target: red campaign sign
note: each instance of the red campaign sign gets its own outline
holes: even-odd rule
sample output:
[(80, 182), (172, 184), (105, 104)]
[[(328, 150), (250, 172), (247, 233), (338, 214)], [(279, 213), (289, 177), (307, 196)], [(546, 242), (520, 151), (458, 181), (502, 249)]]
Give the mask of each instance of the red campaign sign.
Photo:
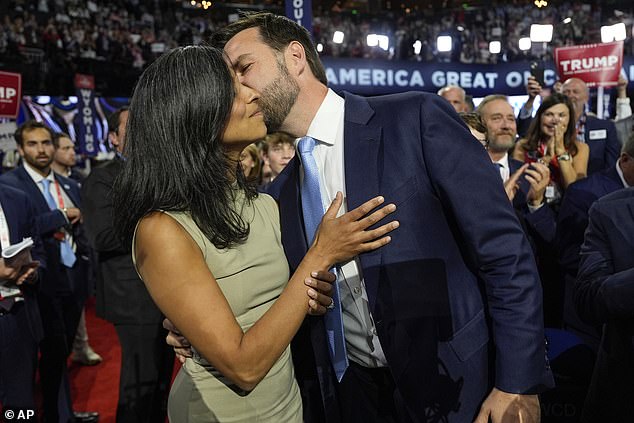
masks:
[(17, 118), (19, 111), (19, 107), (21, 99), (21, 74), (5, 72), (0, 71), (0, 117)]
[(95, 86), (94, 80), (94, 76), (90, 75), (80, 74), (75, 74), (74, 83), (76, 88), (79, 89), (87, 89), (94, 90)]
[(613, 86), (617, 85), (623, 61), (623, 41), (585, 45), (555, 48), (555, 61), (558, 69), (559, 79), (563, 82), (570, 78), (578, 78), (584, 81), (589, 87), (602, 86)]

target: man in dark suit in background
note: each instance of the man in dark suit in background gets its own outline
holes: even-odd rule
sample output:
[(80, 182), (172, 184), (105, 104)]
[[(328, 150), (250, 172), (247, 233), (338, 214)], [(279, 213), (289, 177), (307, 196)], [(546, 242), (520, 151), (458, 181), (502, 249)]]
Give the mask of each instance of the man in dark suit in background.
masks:
[(582, 422), (630, 422), (634, 413), (634, 348), (634, 188), (627, 188), (608, 195), (597, 201), (590, 210), (588, 227), (582, 247), (578, 276), (574, 294), (575, 306), (580, 316), (587, 321), (604, 327), (593, 376), (582, 415)]
[(579, 253), (588, 221), (588, 212), (593, 203), (598, 199), (610, 193), (628, 186), (634, 186), (634, 133), (623, 146), (620, 156), (613, 165), (603, 171), (591, 175), (570, 185), (565, 193), (558, 216), (557, 235), (557, 243), (559, 255), (559, 262), (564, 273), (565, 291), (564, 314), (564, 323), (567, 328), (575, 332), (590, 346), (596, 351), (600, 338), (600, 328), (582, 322), (575, 310), (572, 294), (578, 271), (580, 258)]
[(2, 249), (20, 242), (25, 238), (32, 237), (34, 244), (30, 252), (33, 262), (15, 266), (0, 257), (0, 285), (7, 282), (10, 287), (18, 286), (19, 292), (0, 289), (0, 349), (0, 402), (5, 410), (35, 410), (36, 406), (34, 395), (35, 373), (37, 362), (38, 344), (42, 337), (42, 325), (36, 296), (37, 288), (36, 284), (46, 266), (46, 260), (40, 239), (34, 229), (36, 213), (30, 200), (22, 191), (0, 184), (0, 244)]
[[(303, 213), (299, 182), (309, 177), (299, 158), (315, 144), (313, 156), (321, 181), (322, 204), (329, 204), (337, 191), (344, 192), (347, 210), (380, 193), (398, 206), (396, 214), (401, 226), (388, 247), (337, 266), (348, 366), (333, 371), (323, 318), (310, 318), (295, 340), (293, 356), (305, 406), (305, 419), (320, 421), (423, 421), (431, 415), (450, 422), (487, 421), (490, 415), (495, 423), (512, 416), (513, 421), (537, 421), (539, 415), (538, 393), (553, 383), (545, 358), (541, 290), (532, 253), (493, 166), (478, 166), (488, 159), (449, 104), (438, 96), (418, 93), (369, 98), (347, 95), (343, 99), (327, 88), (324, 70), (306, 30), (287, 18), (266, 13), (241, 19), (215, 34), (210, 42), (225, 49), (240, 82), (262, 93), (259, 102), (269, 131), (281, 130), (295, 136), (310, 136), (298, 142), (304, 146), (271, 186), (271, 193), (279, 199), (284, 249), (292, 268), (298, 264), (314, 236), (303, 227), (308, 215)], [(495, 349), (495, 359), (489, 368), (489, 347)]]
[(117, 422), (160, 422), (165, 420), (167, 395), (174, 361), (173, 351), (164, 342), (166, 331), (161, 327), (162, 316), (137, 274), (132, 261), (130, 246), (121, 244), (114, 231), (112, 189), (115, 179), (124, 166), (124, 159), (121, 155), (124, 146), (125, 130), (128, 112), (126, 107), (113, 112), (108, 121), (110, 142), (116, 150), (116, 156), (112, 161), (94, 169), (86, 180), (82, 189), (84, 219), (87, 235), (98, 256), (97, 301), (97, 315), (114, 324), (121, 346), (122, 354), (117, 412)]
[(51, 169), (55, 147), (53, 143), (53, 132), (44, 124), (34, 121), (27, 121), (18, 128), (15, 134), (18, 150), (24, 161), (22, 166), (0, 176), (0, 182), (10, 185), (26, 193), (34, 205), (37, 214), (35, 226), (43, 242), (47, 263), (47, 270), (38, 290), (38, 302), (44, 330), (44, 336), (40, 343), (40, 358), (39, 367), (42, 389), (44, 416), (44, 422), (95, 421), (99, 418), (96, 413), (73, 413), (66, 362), (70, 352), (83, 306), (88, 293), (88, 282), (85, 278), (89, 251), (80, 222), (81, 218), (79, 188), (75, 181), (56, 174)]

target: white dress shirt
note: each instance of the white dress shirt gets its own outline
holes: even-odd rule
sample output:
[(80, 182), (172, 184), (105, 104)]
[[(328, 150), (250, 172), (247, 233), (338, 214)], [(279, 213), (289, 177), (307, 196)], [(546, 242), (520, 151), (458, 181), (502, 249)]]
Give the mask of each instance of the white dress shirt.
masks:
[(495, 162), (499, 167), (500, 175), (504, 183), (505, 182), (510, 178), (510, 170), (508, 157), (508, 153), (504, 153), (506, 154), (499, 160)]
[[(51, 170), (45, 178), (34, 169), (26, 162), (23, 163), (26, 171), (33, 180), (43, 196), (44, 188), (41, 182), (44, 178), (50, 181), (49, 187), (49, 191), (57, 206), (60, 211), (64, 208), (70, 208), (76, 207), (70, 198), (66, 193), (64, 187), (59, 187), (64, 207), (61, 207), (53, 171)], [(76, 251), (76, 246), (72, 237), (68, 231), (64, 231), (66, 240), (70, 243), (74, 252)], [(70, 223), (64, 212), (63, 214), (66, 219), (67, 223)]]
[[(388, 365), (377, 335), (374, 323), (369, 311), (368, 299), (358, 258), (344, 263), (340, 263), (339, 285), (343, 316), (344, 332), (349, 359), (366, 367), (380, 367)], [(316, 142), (313, 154), (319, 170), (322, 202), (326, 211), (339, 190), (343, 193), (344, 199), (339, 215), (347, 211), (344, 162), (344, 99), (329, 89), (324, 100), (310, 125), (306, 135), (314, 138)]]

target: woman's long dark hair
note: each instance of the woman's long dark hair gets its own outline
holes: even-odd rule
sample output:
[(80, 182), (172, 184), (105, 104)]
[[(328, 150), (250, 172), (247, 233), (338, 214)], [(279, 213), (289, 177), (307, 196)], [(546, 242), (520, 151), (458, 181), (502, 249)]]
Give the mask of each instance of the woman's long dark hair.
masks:
[(139, 79), (131, 101), (124, 147), (125, 165), (115, 184), (114, 193), (115, 222), (120, 235), (129, 246), (137, 223), (147, 213), (157, 210), (190, 212), (195, 223), (217, 248), (227, 248), (246, 239), (250, 228), (234, 207), (236, 190), (242, 190), (249, 201), (257, 195), (253, 186), (248, 185), (239, 168), (240, 164), (231, 161), (224, 151), (221, 140), (232, 106), (235, 94), (233, 77), (221, 50), (205, 46), (189, 46), (174, 49), (160, 57), (146, 69)]
[(526, 136), (527, 141), (524, 147), (526, 151), (534, 151), (538, 149), (539, 144), (545, 137), (541, 130), (541, 118), (546, 110), (558, 104), (564, 104), (568, 108), (569, 116), (569, 122), (564, 137), (564, 145), (566, 149), (573, 157), (577, 152), (575, 141), (576, 137), (576, 125), (573, 104), (567, 96), (559, 93), (554, 93), (542, 101), (535, 117), (531, 123)]

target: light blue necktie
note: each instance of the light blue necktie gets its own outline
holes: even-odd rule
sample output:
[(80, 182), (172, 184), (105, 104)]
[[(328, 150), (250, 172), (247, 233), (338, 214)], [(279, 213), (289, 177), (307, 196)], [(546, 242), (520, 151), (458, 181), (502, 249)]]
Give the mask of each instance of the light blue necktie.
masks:
[[(316, 141), (310, 137), (304, 137), (299, 140), (298, 147), (304, 171), (304, 176), (301, 188), (301, 198), (304, 223), (308, 246), (312, 245), (316, 230), (324, 214), (324, 209), (321, 197), (318, 168), (312, 153)], [(328, 311), (324, 316), (324, 320), (329, 347), (330, 358), (339, 383), (348, 367), (348, 361), (343, 328), (341, 304), (338, 285), (336, 282), (333, 287), (333, 300), (334, 308)]]
[[(68, 240), (64, 239), (63, 241), (60, 241), (60, 249), (61, 263), (70, 268), (73, 266), (76, 260), (76, 257)], [(57, 205), (49, 190), (50, 184), (50, 180), (44, 178), (41, 182), (43, 187), (43, 194), (46, 201), (50, 209), (54, 210), (58, 209)]]

